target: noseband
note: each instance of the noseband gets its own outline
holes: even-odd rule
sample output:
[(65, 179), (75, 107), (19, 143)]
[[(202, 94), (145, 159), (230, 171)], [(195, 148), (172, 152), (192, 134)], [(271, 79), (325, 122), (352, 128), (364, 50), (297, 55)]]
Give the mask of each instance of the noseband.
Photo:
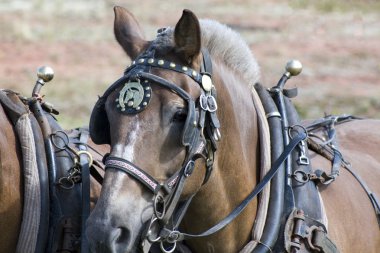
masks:
[[(148, 188), (154, 195), (154, 213), (142, 239), (142, 245), (144, 252), (148, 252), (153, 242), (161, 242), (161, 249), (166, 252), (175, 251), (175, 240), (170, 241), (166, 238), (161, 238), (159, 234), (164, 229), (168, 231), (176, 231), (190, 203), (192, 196), (180, 204), (180, 199), (186, 179), (192, 174), (195, 166), (195, 160), (203, 157), (206, 161), (206, 173), (203, 183), (207, 182), (212, 170), (214, 153), (217, 148), (216, 144), (220, 139), (220, 124), (216, 114), (217, 107), (216, 98), (216, 90), (212, 83), (211, 77), (212, 73), (212, 64), (209, 54), (206, 50), (202, 50), (203, 59), (200, 72), (195, 71), (192, 68), (161, 59), (154, 58), (154, 50), (151, 46), (131, 64), (126, 70), (123, 77), (116, 81), (104, 94), (100, 99), (105, 101), (112, 91), (124, 84), (115, 103), (122, 114), (135, 114), (140, 112), (148, 106), (151, 95), (150, 85), (157, 85), (167, 89), (181, 97), (187, 104), (187, 116), (182, 135), (182, 144), (186, 149), (186, 156), (182, 167), (172, 176), (164, 182), (159, 182), (143, 170), (131, 162), (120, 157), (110, 156), (105, 159), (105, 169), (115, 169), (125, 172)], [(175, 84), (149, 72), (153, 68), (159, 68), (184, 74), (194, 80), (202, 88), (200, 97), (194, 100), (190, 94)], [(171, 244), (170, 250), (165, 250), (164, 242)], [(153, 234), (153, 230), (158, 232)]]

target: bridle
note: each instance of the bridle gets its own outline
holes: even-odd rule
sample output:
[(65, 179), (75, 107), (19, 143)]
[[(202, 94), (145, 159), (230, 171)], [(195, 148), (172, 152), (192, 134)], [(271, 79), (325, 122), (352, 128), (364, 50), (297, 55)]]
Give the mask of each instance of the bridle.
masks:
[[(206, 158), (206, 172), (203, 184), (206, 183), (212, 171), (217, 144), (221, 137), (219, 132), (220, 124), (216, 114), (217, 107), (216, 98), (216, 90), (211, 81), (212, 67), (210, 56), (206, 50), (202, 50), (203, 59), (200, 73), (188, 67), (164, 60), (154, 58), (154, 49), (152, 45), (129, 66), (126, 70), (125, 74), (110, 87), (98, 101), (101, 106), (109, 95), (121, 85), (125, 85), (120, 94), (119, 100), (115, 101), (121, 107), (121, 113), (137, 113), (145, 109), (149, 102), (143, 98), (151, 96), (149, 84), (157, 85), (167, 89), (178, 95), (187, 102), (188, 112), (182, 136), (182, 143), (186, 148), (186, 157), (182, 166), (175, 174), (163, 183), (159, 182), (131, 162), (119, 157), (110, 156), (105, 159), (106, 170), (111, 168), (123, 171), (147, 187), (153, 194), (153, 207), (154, 211), (151, 219), (142, 235), (141, 242), (142, 251), (148, 253), (153, 243), (159, 243), (163, 252), (170, 253), (175, 250), (177, 241), (205, 237), (218, 232), (234, 220), (263, 189), (274, 176), (291, 153), (299, 144), (307, 138), (307, 132), (301, 131), (296, 133), (291, 140), (285, 147), (278, 159), (272, 163), (272, 167), (246, 198), (228, 215), (218, 223), (202, 233), (198, 234), (190, 234), (179, 232), (178, 228), (188, 208), (195, 193), (182, 202), (180, 199), (186, 179), (192, 174), (197, 158)], [(155, 67), (178, 72), (191, 77), (201, 88), (201, 96), (195, 100), (185, 91), (176, 85), (156, 75), (150, 73), (150, 69)], [(130, 96), (124, 92), (133, 88), (144, 91), (144, 95), (130, 103)], [(127, 103), (127, 107), (120, 105)]]
[[(182, 144), (186, 149), (186, 155), (182, 167), (172, 176), (164, 182), (159, 182), (143, 170), (131, 162), (120, 157), (108, 156), (105, 160), (105, 169), (116, 169), (126, 173), (148, 188), (154, 194), (154, 212), (145, 232), (142, 237), (143, 251), (147, 253), (154, 242), (161, 242), (161, 249), (165, 252), (173, 252), (176, 246), (176, 240), (168, 234), (165, 239), (159, 231), (176, 231), (194, 195), (184, 201), (180, 201), (186, 179), (192, 174), (197, 159), (202, 158), (206, 160), (206, 173), (202, 184), (206, 183), (212, 171), (214, 155), (217, 148), (217, 143), (221, 137), (219, 129), (220, 125), (217, 115), (216, 90), (212, 83), (211, 77), (212, 73), (212, 62), (207, 50), (202, 50), (202, 60), (200, 72), (196, 71), (192, 68), (162, 59), (154, 58), (155, 47), (151, 46), (133, 62), (126, 70), (123, 77), (116, 81), (104, 94), (101, 99), (105, 99), (116, 87), (124, 86), (115, 102), (122, 114), (137, 114), (146, 108), (152, 95), (150, 85), (157, 85), (171, 91), (187, 102), (187, 116), (182, 135)], [(153, 68), (159, 68), (184, 74), (194, 80), (200, 87), (200, 95), (196, 100), (187, 92), (175, 84), (149, 72)], [(171, 244), (170, 250), (165, 250), (164, 242)], [(131, 98), (133, 92), (137, 94), (138, 99)]]

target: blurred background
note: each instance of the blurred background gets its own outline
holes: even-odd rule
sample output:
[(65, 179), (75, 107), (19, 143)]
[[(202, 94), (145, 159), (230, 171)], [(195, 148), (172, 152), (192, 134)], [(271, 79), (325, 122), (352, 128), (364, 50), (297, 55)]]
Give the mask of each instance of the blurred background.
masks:
[(130, 10), (138, 19), (147, 39), (154, 39), (157, 28), (174, 25), (180, 17), (184, 8), (190, 9), (200, 18), (216, 19), (238, 31), (248, 43), (259, 63), (262, 71), (262, 83), (268, 87), (275, 85), (283, 72), (285, 64), (289, 59), (298, 59), (305, 65), (301, 75), (290, 80), (287, 87), (299, 87), (299, 96), (293, 100), (300, 112), (303, 118), (321, 117), (325, 114), (355, 114), (360, 116), (380, 118), (380, 0), (289, 0), (268, 0), (264, 1), (248, 0), (229, 1), (225, 0), (178, 0), (174, 1), (148, 0), (132, 1), (86, 0), (0, 0), (0, 88), (12, 89), (30, 97), (36, 78), (36, 68), (42, 65), (50, 65), (55, 71), (55, 78), (42, 89), (46, 101), (52, 103), (60, 112), (58, 119), (61, 125), (67, 129), (88, 124), (91, 109), (98, 98), (111, 83), (120, 77), (129, 60), (115, 40), (113, 34), (113, 6), (120, 5)]

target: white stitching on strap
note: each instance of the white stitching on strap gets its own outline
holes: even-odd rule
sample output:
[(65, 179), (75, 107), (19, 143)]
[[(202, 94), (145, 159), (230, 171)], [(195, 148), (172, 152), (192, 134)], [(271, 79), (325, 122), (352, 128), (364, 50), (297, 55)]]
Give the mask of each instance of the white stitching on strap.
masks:
[(150, 186), (151, 186), (153, 190), (155, 190), (158, 184), (152, 181), (152, 180), (139, 170), (127, 163), (121, 161), (113, 160), (107, 160), (106, 162), (106, 166), (110, 166), (115, 165), (123, 168), (129, 171), (141, 179), (145, 182)]

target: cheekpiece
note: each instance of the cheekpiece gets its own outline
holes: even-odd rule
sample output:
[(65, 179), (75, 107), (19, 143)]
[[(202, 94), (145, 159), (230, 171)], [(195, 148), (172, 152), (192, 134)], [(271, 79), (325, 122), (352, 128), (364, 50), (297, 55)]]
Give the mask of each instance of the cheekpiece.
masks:
[(115, 100), (117, 108), (119, 108), (123, 113), (128, 114), (135, 114), (140, 112), (144, 110), (148, 105), (152, 94), (150, 85), (148, 80), (142, 81), (138, 79), (135, 81), (129, 81), (124, 84), (124, 86), (119, 93), (119, 97)]

